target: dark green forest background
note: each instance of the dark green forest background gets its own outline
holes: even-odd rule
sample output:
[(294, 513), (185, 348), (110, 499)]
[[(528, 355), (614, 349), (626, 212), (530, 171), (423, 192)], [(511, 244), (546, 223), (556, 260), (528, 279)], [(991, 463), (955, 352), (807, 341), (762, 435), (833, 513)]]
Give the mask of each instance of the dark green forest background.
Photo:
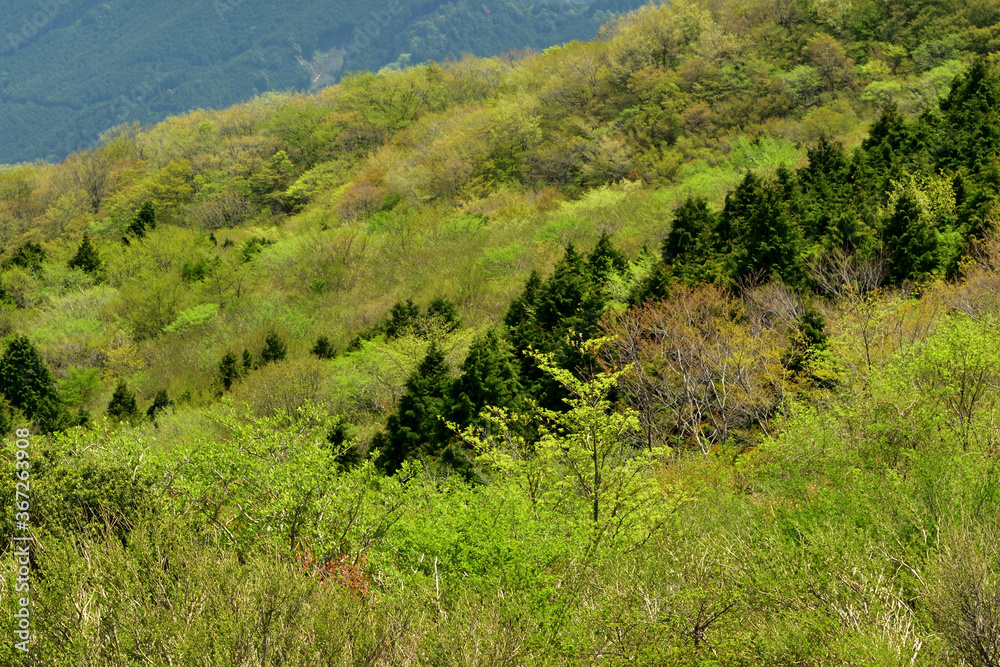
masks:
[(409, 53), (409, 63), (460, 57), (464, 53), (486, 56), (517, 49), (540, 49), (570, 40), (592, 38), (611, 14), (643, 4), (637, 0), (603, 0), (591, 4), (505, 0), (497, 2), (402, 0), (363, 2), (296, 0), (274, 4), (260, 0), (180, 0), (168, 2), (69, 0), (30, 2), (3, 0), (0, 11), (0, 163), (60, 159), (75, 150), (98, 144), (100, 134), (119, 124), (136, 120), (147, 124), (194, 108), (223, 108), (266, 91), (308, 90), (313, 82), (309, 70), (296, 59), (311, 62), (336, 48), (343, 52), (332, 67), (327, 62), (322, 83), (334, 83), (346, 71), (381, 69)]

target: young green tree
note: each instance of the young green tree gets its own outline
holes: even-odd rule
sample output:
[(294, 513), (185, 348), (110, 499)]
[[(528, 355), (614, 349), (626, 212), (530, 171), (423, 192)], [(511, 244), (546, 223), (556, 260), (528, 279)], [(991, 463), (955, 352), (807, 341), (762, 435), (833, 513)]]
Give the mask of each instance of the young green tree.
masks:
[(76, 268), (90, 274), (94, 274), (101, 268), (102, 264), (98, 252), (91, 242), (89, 234), (85, 232), (80, 245), (76, 253), (70, 260), (68, 264), (69, 268)]
[[(491, 410), (491, 431), (472, 426), (461, 432), (461, 437), (483, 454), (482, 460), (496, 473), (516, 480), (518, 486), (528, 492), (532, 502), (563, 513), (570, 510), (573, 519), (587, 526), (592, 550), (605, 546), (632, 548), (644, 543), (662, 527), (677, 498), (664, 492), (652, 473), (657, 464), (669, 454), (669, 448), (636, 449), (630, 443), (631, 435), (640, 431), (637, 412), (630, 408), (618, 409), (610, 398), (627, 368), (608, 372), (597, 372), (582, 379), (556, 363), (553, 354), (533, 354), (539, 367), (567, 390), (566, 409), (561, 411), (540, 408), (541, 427), (539, 440), (531, 444), (518, 434), (517, 417), (505, 409)], [(583, 353), (596, 356), (611, 339), (601, 338), (582, 342)]]

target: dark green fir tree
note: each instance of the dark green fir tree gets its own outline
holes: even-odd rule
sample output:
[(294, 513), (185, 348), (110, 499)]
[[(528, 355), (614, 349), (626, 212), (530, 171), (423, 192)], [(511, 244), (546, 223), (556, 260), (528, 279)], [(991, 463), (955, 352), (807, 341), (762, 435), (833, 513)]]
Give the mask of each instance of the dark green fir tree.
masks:
[(287, 347), (285, 343), (276, 333), (272, 332), (266, 337), (264, 347), (260, 354), (261, 363), (264, 364), (284, 360), (287, 355)]
[(30, 419), (45, 416), (53, 410), (58, 401), (55, 381), (41, 355), (26, 336), (15, 336), (0, 359), (0, 390), (6, 398), (10, 405), (19, 409)]
[(89, 235), (85, 231), (80, 245), (75, 255), (70, 260), (68, 264), (69, 268), (79, 269), (89, 274), (96, 274), (102, 266), (100, 258), (96, 249), (91, 242)]
[(155, 229), (157, 224), (155, 208), (151, 201), (146, 201), (141, 206), (126, 229), (127, 233), (137, 238), (143, 238), (148, 231)]
[(388, 419), (385, 431), (375, 438), (372, 446), (380, 451), (377, 463), (388, 475), (396, 472), (406, 459), (434, 453), (451, 437), (441, 417), (447, 417), (447, 404), (452, 382), (443, 352), (436, 344), (432, 344), (421, 364), (406, 383), (406, 392), (400, 400), (397, 412)]
[(883, 243), (890, 256), (889, 277), (896, 282), (924, 277), (936, 268), (936, 254), (938, 247), (937, 235), (927, 220), (915, 196), (911, 193), (905, 192), (898, 199), (893, 212), (887, 221), (883, 231)]
[(108, 406), (107, 411), (108, 416), (119, 421), (133, 421), (139, 414), (135, 395), (128, 387), (124, 381), (120, 381), (116, 387)]
[(452, 384), (451, 397), (451, 419), (462, 428), (478, 421), (481, 411), (488, 407), (516, 408), (522, 396), (522, 387), (518, 378), (517, 365), (512, 349), (503, 335), (496, 330), (491, 330), (472, 343), (461, 368), (463, 374)]
[(332, 359), (337, 355), (336, 350), (330, 341), (326, 336), (320, 336), (317, 340), (311, 351), (311, 353), (320, 359), (327, 360)]
[(227, 352), (223, 357), (219, 365), (219, 375), (224, 391), (230, 390), (232, 386), (240, 377), (240, 371), (236, 355), (232, 352)]

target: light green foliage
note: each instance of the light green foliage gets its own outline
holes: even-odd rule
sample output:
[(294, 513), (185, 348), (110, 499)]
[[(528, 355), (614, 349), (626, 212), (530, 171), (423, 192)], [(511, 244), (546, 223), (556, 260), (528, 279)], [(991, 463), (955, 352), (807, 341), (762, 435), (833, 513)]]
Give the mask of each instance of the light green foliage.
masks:
[[(669, 453), (669, 448), (661, 447), (640, 451), (632, 450), (630, 434), (640, 431), (638, 415), (634, 410), (615, 411), (607, 396), (628, 369), (596, 374), (585, 381), (555, 364), (551, 354), (536, 354), (535, 358), (540, 367), (568, 392), (567, 409), (564, 413), (538, 407), (537, 416), (540, 420), (538, 441), (529, 442), (517, 433), (516, 423), (524, 420), (500, 410), (489, 417), (500, 438), (483, 437), (472, 428), (463, 435), (482, 452), (484, 462), (496, 467), (503, 476), (514, 478), (527, 499), (553, 513), (566, 512), (588, 529), (594, 548), (608, 544), (627, 549), (643, 543), (662, 526), (666, 516), (674, 509), (677, 499), (661, 492), (648, 472)], [(608, 339), (594, 339), (583, 344), (582, 353), (596, 355)]]
[(101, 389), (102, 383), (98, 369), (74, 366), (69, 369), (67, 379), (59, 382), (59, 389), (62, 400), (69, 406), (73, 407), (88, 403), (93, 396)]
[(211, 321), (217, 315), (219, 308), (219, 304), (211, 303), (206, 303), (182, 311), (174, 322), (164, 328), (164, 332), (169, 333), (185, 333), (190, 330), (201, 326)]
[(897, 417), (882, 425), (891, 442), (915, 449), (940, 446), (959, 447), (963, 451), (989, 451), (997, 445), (1000, 414), (997, 392), (1000, 388), (1000, 343), (992, 317), (982, 321), (973, 321), (962, 314), (957, 314), (944, 321), (930, 337), (897, 364), (887, 379), (892, 392), (887, 397), (895, 407)]
[(346, 556), (356, 565), (399, 519), (408, 494), (400, 479), (382, 477), (370, 462), (346, 472), (333, 462), (338, 452), (330, 450), (325, 437), (332, 420), (316, 407), (306, 405), (294, 416), (279, 410), (274, 417), (244, 420), (230, 403), (225, 403), (213, 416), (230, 434), (228, 438), (202, 442), (175, 450), (168, 465), (173, 468), (169, 490), (177, 500), (170, 511), (178, 515), (193, 511), (199, 522), (241, 554), (278, 548), (293, 554), (307, 549), (330, 558)]

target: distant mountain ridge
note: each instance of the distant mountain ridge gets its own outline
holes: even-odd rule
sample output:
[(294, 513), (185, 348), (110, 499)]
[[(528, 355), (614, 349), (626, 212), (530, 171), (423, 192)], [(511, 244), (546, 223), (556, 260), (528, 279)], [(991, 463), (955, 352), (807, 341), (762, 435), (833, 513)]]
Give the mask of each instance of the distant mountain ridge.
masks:
[(375, 0), (368, 2), (293, 0), (275, 6), (262, 0), (181, 0), (146, 2), (135, 0), (42, 0), (29, 4), (16, 0), (0, 0), (0, 84), (0, 163), (58, 159), (74, 151), (96, 144), (101, 133), (116, 125), (136, 120), (147, 124), (193, 108), (221, 108), (271, 90), (305, 90), (335, 83), (346, 71), (376, 70), (388, 65), (458, 58), (461, 54), (494, 55), (508, 50), (539, 49), (569, 40), (592, 38), (608, 16), (643, 5), (642, 0), (602, 0), (592, 3), (519, 0), (457, 0), (453, 2), (410, 0)]

